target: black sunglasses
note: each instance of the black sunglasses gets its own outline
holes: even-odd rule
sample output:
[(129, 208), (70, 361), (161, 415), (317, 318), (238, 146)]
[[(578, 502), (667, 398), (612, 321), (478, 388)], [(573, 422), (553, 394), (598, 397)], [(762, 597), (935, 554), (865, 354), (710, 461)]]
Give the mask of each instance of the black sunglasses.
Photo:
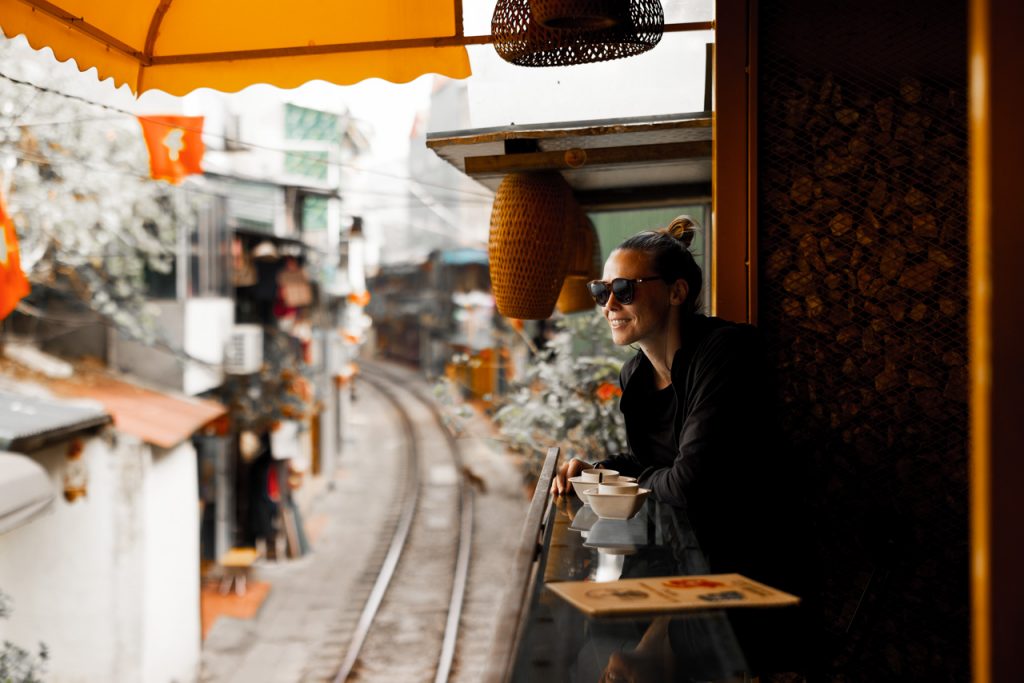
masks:
[(656, 280), (665, 280), (660, 276), (651, 276), (643, 278), (632, 279), (622, 278), (614, 278), (610, 283), (598, 280), (590, 281), (587, 286), (589, 292), (599, 306), (606, 305), (612, 293), (619, 303), (625, 305), (631, 304), (634, 300), (637, 284), (644, 282)]

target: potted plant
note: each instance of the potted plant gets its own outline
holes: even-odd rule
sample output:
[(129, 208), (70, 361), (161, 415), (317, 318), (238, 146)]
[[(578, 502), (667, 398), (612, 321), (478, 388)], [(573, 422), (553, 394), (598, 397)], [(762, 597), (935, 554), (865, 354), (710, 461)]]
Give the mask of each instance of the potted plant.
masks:
[(596, 311), (559, 317), (553, 322), (554, 332), (545, 346), (534, 355), (522, 379), (512, 384), (504, 395), (496, 398), (493, 418), (509, 447), (524, 455), (524, 474), (529, 479), (536, 479), (548, 447), (560, 446), (564, 458), (576, 457), (586, 460), (602, 459), (625, 448), (624, 422), (618, 408), (619, 386), (619, 371), (630, 352), (612, 344), (605, 320)]

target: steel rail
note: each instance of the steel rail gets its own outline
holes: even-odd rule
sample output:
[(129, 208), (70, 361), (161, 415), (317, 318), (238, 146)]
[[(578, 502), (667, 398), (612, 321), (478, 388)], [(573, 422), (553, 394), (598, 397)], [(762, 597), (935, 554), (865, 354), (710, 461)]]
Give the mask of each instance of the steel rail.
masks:
[(402, 386), (430, 411), (447, 441), (458, 471), (460, 491), (459, 504), (460, 529), (456, 563), (445, 631), (435, 676), (434, 683), (448, 683), (456, 652), (457, 640), (468, 580), (471, 556), (475, 509), (473, 488), (466, 485), (462, 470), (464, 463), (460, 445), (445, 423), (444, 419), (435, 402), (418, 390), (411, 387), (401, 378), (379, 366), (364, 362), (362, 368), (379, 374)]
[(418, 445), (411, 420), (396, 396), (379, 380), (365, 378), (391, 403), (397, 412), (407, 439), (407, 450), (409, 465), (405, 483), (406, 491), (405, 501), (394, 535), (379, 573), (358, 621), (346, 655), (332, 683), (345, 683), (351, 675), (395, 571), (409, 535), (418, 502), (420, 483), (420, 462)]

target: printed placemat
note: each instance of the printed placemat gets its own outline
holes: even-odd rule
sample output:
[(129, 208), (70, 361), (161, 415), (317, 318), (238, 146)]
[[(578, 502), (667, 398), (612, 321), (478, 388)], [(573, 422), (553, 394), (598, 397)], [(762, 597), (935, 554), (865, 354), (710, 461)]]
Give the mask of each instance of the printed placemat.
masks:
[(782, 607), (799, 604), (799, 598), (738, 574), (718, 574), (624, 579), (610, 582), (572, 581), (549, 583), (548, 588), (586, 614), (596, 616), (676, 612), (720, 608), (757, 607)]

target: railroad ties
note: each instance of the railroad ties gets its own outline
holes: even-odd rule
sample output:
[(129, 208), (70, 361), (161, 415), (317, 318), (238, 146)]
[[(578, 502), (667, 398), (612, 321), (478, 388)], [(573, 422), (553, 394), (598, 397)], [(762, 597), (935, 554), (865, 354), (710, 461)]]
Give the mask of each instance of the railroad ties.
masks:
[(391, 513), (380, 541), (387, 549), (375, 554), (376, 571), (342, 663), (333, 677), (334, 683), (357, 682), (430, 681), (447, 682), (454, 664), (460, 619), (471, 557), (474, 506), (472, 489), (465, 484), (458, 444), (442, 424), (441, 417), (432, 401), (383, 368), (365, 363), (360, 379), (385, 399), (395, 413), (406, 443), (404, 461), (400, 463)]
[(494, 437), (493, 427), (481, 414), (469, 419), (457, 442), (444, 427), (427, 383), (413, 371), (392, 364), (361, 362), (357, 401), (346, 407), (346, 432), (341, 467), (308, 502), (307, 517), (320, 527), (311, 552), (298, 560), (257, 563), (256, 578), (271, 585), (270, 593), (256, 614), (246, 618), (219, 617), (204, 643), (200, 683), (329, 683), (336, 681), (423, 683), (479, 683), (488, 664), (500, 602), (527, 506), (519, 467)]

